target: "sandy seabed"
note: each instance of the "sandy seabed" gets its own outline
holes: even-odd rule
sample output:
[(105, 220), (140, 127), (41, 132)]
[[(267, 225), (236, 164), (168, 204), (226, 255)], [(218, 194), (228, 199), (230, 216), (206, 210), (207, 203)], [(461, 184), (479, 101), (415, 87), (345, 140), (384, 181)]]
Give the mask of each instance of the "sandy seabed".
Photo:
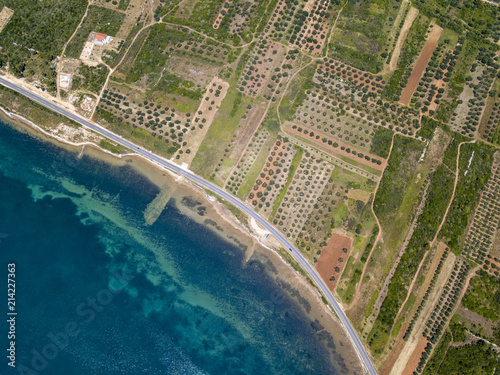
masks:
[[(160, 188), (172, 185), (171, 198), (175, 200), (178, 209), (191, 219), (208, 227), (216, 233), (245, 252), (245, 261), (249, 267), (259, 263), (260, 269), (274, 279), (281, 289), (297, 302), (311, 321), (311, 325), (318, 333), (325, 344), (335, 348), (330, 351), (334, 363), (341, 364), (345, 374), (363, 374), (364, 370), (350, 339), (335, 314), (324, 304), (318, 291), (301, 275), (290, 266), (273, 248), (259, 242), (258, 237), (250, 228), (242, 223), (221, 203), (214, 197), (209, 195), (200, 187), (136, 154), (115, 155), (91, 143), (74, 143), (57, 136), (52, 135), (37, 125), (21, 116), (8, 112), (0, 106), (0, 119), (7, 123), (17, 130), (72, 152), (78, 153), (79, 157), (85, 155), (105, 162), (114, 166), (129, 166)], [(195, 201), (205, 208), (202, 216), (195, 208), (181, 203), (185, 197)], [(270, 303), (279, 303), (279, 296), (277, 298)]]

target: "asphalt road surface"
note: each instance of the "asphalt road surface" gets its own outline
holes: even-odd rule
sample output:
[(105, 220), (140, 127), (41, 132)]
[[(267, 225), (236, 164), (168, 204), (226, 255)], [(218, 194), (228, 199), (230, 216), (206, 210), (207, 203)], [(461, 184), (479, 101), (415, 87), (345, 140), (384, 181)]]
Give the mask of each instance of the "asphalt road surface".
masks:
[(192, 181), (202, 187), (209, 190), (232, 204), (253, 218), (263, 227), (274, 236), (301, 265), (318, 287), (327, 299), (340, 319), (352, 341), (365, 367), (371, 375), (375, 375), (377, 373), (366, 351), (346, 315), (330, 291), (317, 272), (295, 247), (276, 229), (251, 208), (247, 206), (237, 198), (231, 195), (224, 190), (208, 181), (181, 167), (115, 134), (106, 129), (79, 116), (22, 87), (10, 82), (0, 77), (0, 84), (5, 86), (58, 113), (69, 118), (78, 123), (102, 135), (146, 158)]

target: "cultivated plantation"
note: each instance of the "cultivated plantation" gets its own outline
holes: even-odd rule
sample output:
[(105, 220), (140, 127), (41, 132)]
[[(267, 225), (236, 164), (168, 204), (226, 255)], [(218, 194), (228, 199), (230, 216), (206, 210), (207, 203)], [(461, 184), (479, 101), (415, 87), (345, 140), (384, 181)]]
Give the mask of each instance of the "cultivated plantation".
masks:
[[(70, 109), (208, 179), (258, 212), (299, 248), (343, 306), (380, 374), (498, 374), (500, 370), (500, 113), (500, 8), (497, 0), (188, 0), (123, 0), (27, 2), (0, 0), (0, 73)], [(1, 87), (0, 104), (48, 128), (55, 128), (42, 119), (44, 111)], [(126, 151), (105, 140), (100, 145), (117, 154)]]

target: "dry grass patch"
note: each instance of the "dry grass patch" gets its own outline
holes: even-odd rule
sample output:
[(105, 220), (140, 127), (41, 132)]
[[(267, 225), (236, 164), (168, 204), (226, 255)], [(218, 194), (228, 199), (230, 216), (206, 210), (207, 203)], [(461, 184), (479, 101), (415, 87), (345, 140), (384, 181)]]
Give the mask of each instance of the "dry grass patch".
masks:
[(207, 85), (206, 92), (194, 117), (192, 123), (191, 131), (187, 134), (181, 147), (174, 156), (178, 161), (178, 163), (190, 165), (200, 146), (222, 102), (226, 95), (229, 85), (228, 83), (217, 77), (214, 77), (211, 82)]
[(14, 13), (14, 10), (11, 9), (5, 6), (4, 6), (0, 12), (0, 32), (1, 32), (8, 22)]

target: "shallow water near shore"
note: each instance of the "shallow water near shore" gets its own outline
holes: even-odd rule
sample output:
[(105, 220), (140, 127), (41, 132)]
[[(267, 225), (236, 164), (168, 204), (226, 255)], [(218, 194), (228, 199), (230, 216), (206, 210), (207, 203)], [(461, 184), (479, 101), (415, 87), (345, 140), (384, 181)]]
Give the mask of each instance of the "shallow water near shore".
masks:
[[(289, 284), (275, 281), (272, 263), (257, 254), (245, 263), (245, 246), (228, 242), (212, 230), (213, 222), (204, 225), (179, 210), (183, 207), (192, 208), (192, 198), (176, 194), (151, 226), (145, 223), (144, 212), (160, 191), (159, 187), (127, 166), (115, 166), (39, 141), (0, 122), (0, 267), (6, 291), (7, 264), (16, 263), (16, 368), (8, 368), (5, 356), (0, 366), (5, 374), (249, 374), (338, 374), (355, 372), (339, 353), (339, 348), (324, 329), (307, 316), (308, 302), (291, 296)], [(4, 333), (0, 339), (3, 351), (10, 346)], [(204, 215), (198, 208), (194, 215)]]

